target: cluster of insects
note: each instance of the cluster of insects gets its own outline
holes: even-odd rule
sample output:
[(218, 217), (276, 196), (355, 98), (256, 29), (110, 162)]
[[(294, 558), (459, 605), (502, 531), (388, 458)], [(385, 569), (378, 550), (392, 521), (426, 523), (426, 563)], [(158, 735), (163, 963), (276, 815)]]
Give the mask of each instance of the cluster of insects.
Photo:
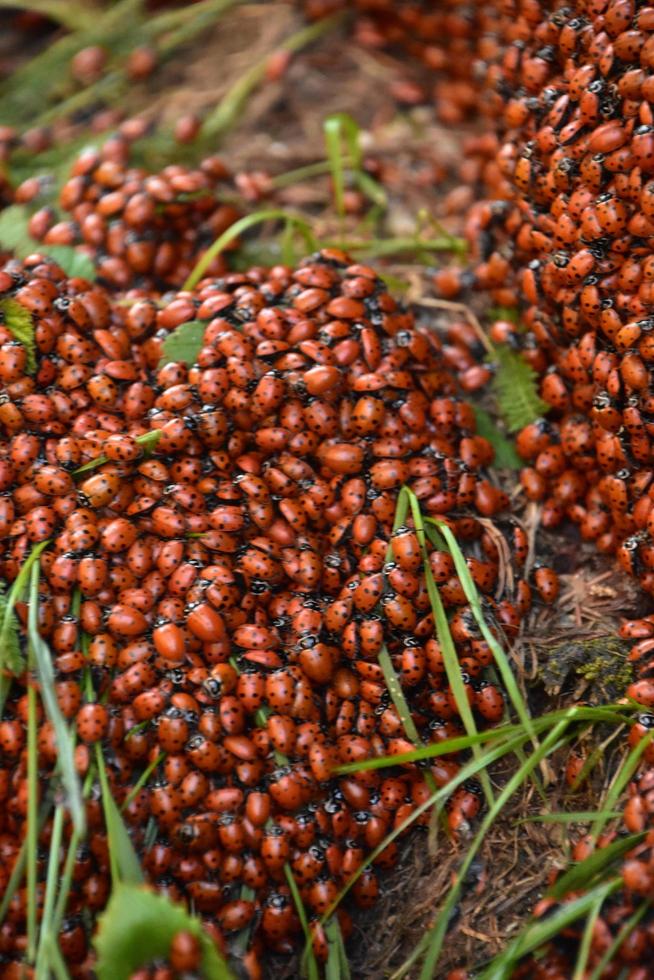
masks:
[[(223, 951), (241, 929), (252, 930), (243, 965), (251, 977), (259, 977), (261, 951), (290, 952), (302, 941), (300, 922), (286, 878), (289, 868), (311, 920), (316, 957), (324, 959), (328, 947), (320, 920), (367, 856), (430, 795), (430, 786), (445, 786), (462, 765), (457, 756), (375, 772), (338, 773), (339, 767), (464, 734), (436, 632), (426, 575), (439, 585), (470, 706), (481, 726), (498, 721), (504, 714), (504, 694), (485, 674), (492, 660), (448, 551), (434, 534), (421, 540), (412, 516), (397, 526), (398, 496), (408, 487), (426, 520), (442, 520), (456, 535), (496, 636), (514, 637), (533, 600), (551, 603), (559, 591), (555, 573), (544, 567), (526, 575), (528, 536), (507, 513), (508, 497), (487, 477), (494, 450), (476, 431), (474, 410), (457, 396), (456, 372), (473, 363), (461, 329), (443, 344), (400, 307), (371, 268), (325, 249), (297, 266), (207, 275), (193, 290), (156, 292), (149, 279), (157, 270), (140, 268), (139, 287), (117, 292), (117, 278), (97, 252), (99, 283), (67, 277), (52, 259), (38, 253), (0, 269), (0, 302), (12, 304), (0, 329), (0, 527), (2, 542), (0, 573), (10, 589), (35, 549), (40, 547), (37, 625), (51, 652), (58, 707), (78, 735), (74, 761), (82, 778), (93, 774), (94, 746), (101, 746), (112, 794), (123, 812), (146, 875), (158, 891), (193, 908)], [(155, 240), (162, 211), (182, 227), (194, 227), (203, 199), (165, 204), (159, 196), (181, 178), (201, 181), (210, 166), (149, 176), (121, 168), (111, 143), (102, 158), (85, 153), (62, 193), (79, 227), (120, 200), (118, 227), (139, 203)], [(110, 892), (110, 867), (100, 799), (94, 782), (85, 804), (91, 836), (79, 853), (59, 944), (73, 976), (89, 976), (93, 966), (88, 914), (103, 910)], [(16, 670), (1, 719), (3, 882), (8, 883), (26, 827), (26, 722), (30, 671)], [(3, 976), (23, 975), (27, 891), (17, 890), (0, 930)], [(355, 904), (368, 908), (378, 895), (380, 875), (397, 861), (397, 844), (390, 843), (351, 888)], [(483, 804), (475, 782), (456, 789), (446, 809), (450, 833), (464, 832)], [(38, 726), (38, 759), (44, 786), (58, 764), (55, 728), (44, 712)], [(379, 661), (389, 656), (417, 734), (410, 740)], [(16, 305), (32, 317), (34, 334), (33, 362), (10, 328)], [(167, 341), (200, 324), (198, 347), (186, 361), (170, 357)], [(20, 594), (14, 608), (22, 636), (28, 628), (29, 606)], [(498, 577), (502, 552), (510, 555), (513, 575)], [(348, 911), (336, 911), (345, 937), (352, 927)], [(159, 761), (147, 783), (136, 787), (147, 767)], [(52, 831), (47, 821), (39, 837), (44, 848)], [(201, 224), (193, 248), (205, 247)]]

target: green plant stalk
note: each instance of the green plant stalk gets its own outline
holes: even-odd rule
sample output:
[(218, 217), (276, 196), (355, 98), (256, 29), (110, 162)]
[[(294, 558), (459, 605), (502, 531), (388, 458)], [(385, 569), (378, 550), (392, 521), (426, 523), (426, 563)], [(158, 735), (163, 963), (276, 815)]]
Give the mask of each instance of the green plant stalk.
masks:
[(518, 688), (506, 654), (485, 621), (476, 587), (462, 553), (450, 528), (442, 521), (434, 518), (434, 523), (446, 541), (465, 595), (475, 620), (484, 638), (491, 650), (504, 684), (520, 721), (529, 733), (536, 749), (538, 745), (531, 717)]
[[(155, 429), (136, 437), (135, 441), (147, 452), (155, 448), (161, 436), (161, 430)], [(110, 461), (105, 455), (101, 455), (79, 467), (73, 471), (73, 476), (81, 475), (102, 465)]]
[[(486, 741), (501, 742), (521, 733), (528, 739), (522, 725), (512, 724), (482, 731), (473, 736), (461, 736), (438, 743), (428, 745), (414, 751), (347, 764), (338, 767), (335, 772), (340, 774), (384, 768), (402, 764), (416, 762), (444, 754), (454, 753)], [(586, 721), (622, 724), (624, 720), (620, 711), (613, 711), (601, 708), (592, 708), (585, 706), (574, 706), (575, 715), (572, 720), (576, 723)], [(540, 733), (549, 729), (560, 721), (565, 719), (571, 709), (561, 709), (533, 719), (536, 731)], [(619, 705), (615, 707), (625, 709), (628, 705)]]
[(251, 227), (269, 220), (279, 220), (293, 223), (305, 237), (310, 250), (315, 250), (317, 243), (312, 233), (308, 222), (281, 209), (265, 209), (248, 215), (238, 220), (216, 239), (209, 248), (199, 260), (181, 288), (185, 291), (193, 290), (213, 260), (234, 240)]
[[(121, 807), (124, 811), (136, 797), (142, 788), (145, 786), (152, 774), (164, 760), (167, 753), (161, 752), (147, 767), (141, 775), (125, 799)], [(134, 730), (131, 728), (130, 733)]]
[(35, 545), (22, 566), (7, 595), (4, 618), (0, 632), (0, 668), (2, 670), (4, 650), (6, 646), (10, 619), (17, 601), (19, 600), (26, 589), (31, 573), (32, 567), (42, 552), (49, 545), (49, 540)]
[[(567, 812), (540, 814), (520, 819), (514, 822), (514, 826), (518, 826), (531, 823), (574, 824), (584, 824), (594, 821), (598, 815), (596, 811), (575, 811), (573, 812)], [(609, 819), (614, 819), (619, 818), (623, 815), (620, 811), (602, 811), (601, 815)]]
[(326, 980), (350, 980), (350, 973), (348, 961), (338, 919), (334, 917), (325, 925), (325, 932), (329, 945), (329, 955), (325, 970)]
[[(569, 722), (563, 720), (554, 727), (546, 738), (505, 785), (487, 814), (474, 838), (458, 871), (457, 880), (441, 910), (436, 923), (429, 931), (425, 940), (418, 945), (425, 949), (426, 953), (418, 980), (431, 980), (435, 974), (436, 967), (447, 931), (450, 916), (458, 899), (463, 882), (474, 858), (481, 846), (489, 829), (509, 799), (524, 782), (539, 763), (560, 744)], [(395, 976), (400, 977), (406, 975), (407, 962)], [(415, 962), (413, 953), (410, 962)]]
[(290, 866), (287, 862), (284, 866), (284, 874), (290, 890), (305, 938), (306, 945), (305, 947), (309, 954), (305, 959), (308, 976), (308, 980), (319, 980), (319, 971), (317, 961), (313, 952), (312, 937), (304, 905), (295, 879)]
[[(17, 890), (24, 875), (27, 858), (27, 838), (25, 838), (22, 843), (8, 882), (1, 899), (0, 904), (0, 925), (4, 922), (10, 903)], [(42, 829), (53, 805), (47, 797), (39, 812), (38, 833)]]
[[(428, 555), (425, 544), (425, 535), (423, 518), (418, 499), (414, 493), (407, 488), (403, 488), (407, 494), (419, 543), (423, 557), (423, 568), (427, 590), (435, 623), (438, 641), (440, 645), (448, 681), (454, 697), (459, 714), (468, 735), (474, 737), (478, 732), (461, 675), (461, 669), (444, 607), (432, 573)], [(487, 771), (482, 770), (479, 777), (487, 804), (491, 807), (495, 800)], [(474, 741), (471, 747), (474, 756), (480, 758), (480, 748)]]
[(581, 943), (579, 948), (573, 976), (571, 980), (585, 980), (588, 961), (591, 950), (594, 929), (606, 896), (601, 892), (595, 899), (591, 907), (587, 916)]
[(422, 250), (429, 252), (451, 251), (460, 253), (465, 247), (465, 242), (453, 236), (430, 239), (423, 239), (407, 236), (382, 239), (361, 240), (357, 239), (347, 240), (329, 240), (322, 242), (323, 247), (338, 248), (351, 253), (363, 252), (370, 257), (385, 257), (405, 252), (414, 252)]
[[(216, 108), (206, 120), (203, 127), (204, 135), (214, 139), (224, 134), (234, 123), (241, 114), (248, 99), (265, 79), (270, 57), (268, 53), (262, 60), (256, 63), (235, 83), (231, 86)], [(344, 14), (337, 14), (303, 28), (283, 41), (276, 47), (276, 51), (297, 52), (315, 41), (339, 25), (344, 19)]]
[[(608, 790), (604, 803), (605, 810), (610, 811), (614, 809), (619, 799), (638, 767), (642, 756), (652, 741), (654, 734), (650, 732), (631, 749), (624, 761), (617, 776)], [(597, 813), (590, 832), (595, 843), (610, 818), (603, 813)]]
[(56, 805), (52, 827), (52, 834), (49, 847), (49, 853), (44, 903), (36, 962), (36, 980), (48, 980), (52, 945), (56, 943), (56, 936), (52, 932), (52, 925), (59, 873), (59, 858), (62, 839), (64, 819), (64, 809), (63, 805)]
[(86, 821), (79, 780), (74, 759), (74, 743), (58, 703), (55, 691), (55, 679), (51, 652), (40, 635), (38, 627), (38, 592), (40, 573), (40, 566), (36, 561), (32, 566), (30, 574), (30, 593), (28, 609), (28, 655), (33, 657), (40, 686), (41, 697), (46, 713), (54, 728), (58, 752), (58, 764), (63, 785), (66, 791), (68, 804), (74, 825), (81, 831), (85, 829)]
[(82, 2), (75, 3), (70, 0), (25, 0), (21, 3), (14, 0), (0, 0), (0, 8), (16, 8), (36, 12), (58, 23), (63, 27), (71, 31), (84, 31), (90, 28), (101, 12), (95, 5)]
[[(355, 872), (350, 877), (339, 894), (321, 918), (321, 924), (325, 924), (365, 870), (383, 851), (391, 843), (403, 833), (424, 813), (433, 807), (443, 804), (456, 788), (470, 778), (477, 775), (480, 770), (515, 750), (516, 746), (528, 740), (528, 736), (523, 733), (505, 743), (490, 750), (482, 760), (473, 759), (464, 765), (446, 786), (437, 790), (411, 812), (409, 816), (389, 833), (384, 839), (362, 862)], [(386, 765), (395, 765), (400, 756), (386, 759)]]
[(621, 876), (595, 886), (591, 891), (556, 910), (544, 920), (538, 920), (530, 925), (506, 950), (497, 957), (478, 976), (477, 980), (509, 980), (519, 959), (536, 949), (558, 934), (576, 920), (585, 916), (591, 912), (596, 902), (601, 898), (602, 903), (610, 894), (620, 889), (622, 882)]
[(101, 787), (103, 807), (107, 832), (112, 884), (114, 888), (120, 883), (131, 884), (143, 884), (144, 878), (139, 861), (119, 810), (112, 795), (107, 775), (105, 762), (101, 746), (98, 741), (95, 745), (96, 753), (96, 763)]
[(36, 894), (38, 866), (38, 749), (37, 745), (38, 729), (38, 717), (37, 696), (34, 683), (30, 682), (27, 690), (28, 706), (27, 741), (27, 846), (26, 855), (27, 903), (27, 949), (26, 954), (28, 963), (33, 964), (36, 956), (37, 930), (37, 899)]
[(645, 900), (635, 911), (623, 925), (619, 931), (611, 944), (605, 952), (591, 974), (589, 980), (600, 980), (605, 969), (613, 959), (616, 954), (623, 943), (633, 931), (639, 922), (651, 906), (651, 901)]
[(57, 936), (65, 915), (66, 905), (72, 883), (72, 879), (76, 857), (76, 853), (83, 836), (78, 830), (73, 829), (70, 839), (60, 883), (59, 893), (52, 918), (52, 933)]

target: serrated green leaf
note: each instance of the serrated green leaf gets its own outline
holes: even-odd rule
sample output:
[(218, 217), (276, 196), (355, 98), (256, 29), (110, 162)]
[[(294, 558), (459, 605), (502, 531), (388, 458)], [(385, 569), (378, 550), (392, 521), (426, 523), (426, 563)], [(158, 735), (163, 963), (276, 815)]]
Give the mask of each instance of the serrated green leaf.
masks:
[(20, 205), (11, 205), (0, 212), (0, 248), (13, 252), (19, 258), (23, 258), (35, 250), (35, 243), (28, 231), (29, 213), (27, 209)]
[(194, 364), (202, 348), (206, 322), (198, 320), (192, 320), (184, 323), (177, 327), (166, 339), (163, 344), (163, 353), (159, 363), (160, 368), (171, 362), (183, 362), (190, 365)]
[(233, 975), (218, 953), (213, 943), (203, 931), (200, 922), (179, 905), (143, 887), (121, 884), (113, 890), (111, 899), (99, 922), (99, 928), (95, 943), (98, 956), (97, 972), (99, 980), (127, 980), (134, 971), (154, 959), (167, 957), (174, 935), (180, 931), (189, 931), (200, 940), (202, 951), (201, 976), (206, 980), (233, 980)]
[(0, 314), (5, 325), (16, 339), (25, 348), (27, 355), (27, 371), (30, 375), (36, 372), (36, 347), (34, 337), (34, 329), (32, 313), (11, 297), (0, 300)]
[(492, 354), (498, 366), (492, 385), (497, 401), (499, 411), (509, 432), (515, 432), (542, 416), (549, 410), (549, 406), (538, 395), (537, 376), (529, 364), (517, 353), (504, 346), (498, 346)]
[(43, 246), (38, 244), (38, 252), (51, 257), (61, 268), (69, 278), (78, 277), (91, 281), (95, 281), (96, 275), (96, 270), (90, 257), (72, 246), (58, 245)]
[(511, 443), (498, 428), (490, 414), (478, 406), (473, 406), (478, 434), (489, 441), (495, 451), (494, 467), (517, 470), (522, 468), (524, 464)]

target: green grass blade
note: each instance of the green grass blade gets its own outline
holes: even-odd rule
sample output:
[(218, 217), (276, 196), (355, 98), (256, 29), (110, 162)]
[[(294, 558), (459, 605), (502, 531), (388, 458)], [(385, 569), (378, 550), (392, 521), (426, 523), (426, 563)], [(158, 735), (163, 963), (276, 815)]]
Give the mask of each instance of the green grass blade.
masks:
[(47, 715), (53, 726), (57, 745), (58, 767), (67, 797), (67, 802), (74, 825), (83, 832), (86, 822), (80, 783), (74, 759), (74, 741), (58, 703), (55, 691), (55, 677), (51, 652), (39, 633), (38, 620), (40, 565), (34, 561), (30, 571), (30, 593), (28, 611), (28, 638), (30, 651), (34, 658), (37, 676), (40, 687), (41, 698)]
[[(516, 773), (510, 778), (487, 813), (468, 850), (465, 858), (458, 870), (457, 879), (440, 911), (436, 924), (428, 933), (424, 942), (425, 956), (419, 976), (419, 980), (433, 980), (448, 927), (450, 916), (458, 900), (463, 882), (473, 860), (482, 844), (489, 829), (508, 801), (545, 757), (558, 747), (570, 721), (564, 719), (553, 728), (543, 742), (520, 766)], [(397, 975), (403, 976), (404, 972)]]
[[(334, 195), (335, 208), (339, 217), (343, 221), (345, 214), (345, 205), (344, 201), (345, 189), (345, 157), (352, 161), (352, 166), (357, 171), (361, 165), (361, 152), (359, 144), (359, 127), (353, 118), (344, 113), (336, 113), (326, 118), (323, 125), (327, 158), (329, 162)], [(343, 147), (344, 142), (348, 148), (346, 152)]]
[(193, 290), (213, 260), (233, 241), (250, 228), (269, 220), (282, 221), (293, 224), (302, 234), (310, 251), (314, 251), (317, 247), (317, 243), (314, 237), (309, 224), (306, 220), (281, 209), (264, 209), (245, 216), (237, 221), (217, 238), (198, 261), (182, 287), (183, 290)]
[(309, 980), (319, 980), (320, 976), (317, 962), (313, 951), (312, 938), (304, 904), (290, 866), (287, 862), (284, 866), (284, 872), (305, 938), (305, 948), (308, 952), (305, 961)]
[(599, 891), (592, 905), (587, 914), (586, 921), (578, 953), (572, 980), (585, 980), (588, 961), (591, 950), (594, 929), (606, 896), (604, 892)]
[(6, 596), (2, 624), (0, 628), (0, 669), (4, 669), (6, 665), (6, 654), (11, 644), (11, 637), (15, 628), (14, 609), (16, 604), (21, 598), (28, 586), (32, 567), (40, 555), (50, 542), (46, 541), (34, 546), (29, 555), (21, 567), (20, 571), (11, 586)]
[(583, 861), (574, 865), (563, 875), (557, 880), (548, 893), (553, 898), (562, 899), (570, 892), (588, 888), (597, 876), (603, 873), (611, 864), (645, 838), (645, 832), (627, 835), (615, 841), (606, 847), (594, 852)]
[[(530, 823), (550, 823), (555, 824), (584, 823), (588, 823), (596, 819), (598, 815), (597, 811), (576, 811), (574, 812), (559, 812), (535, 815), (520, 819), (514, 822), (514, 826), (518, 826)], [(601, 815), (609, 819), (619, 818), (623, 814), (619, 811), (602, 811)]]
[(27, 778), (28, 788), (27, 811), (27, 850), (26, 854), (27, 902), (27, 946), (26, 955), (28, 963), (34, 963), (36, 955), (37, 931), (37, 904), (38, 840), (38, 752), (37, 744), (38, 726), (37, 694), (33, 683), (29, 683), (27, 692), (28, 704), (27, 739)]
[(166, 757), (166, 753), (161, 752), (146, 768), (132, 788), (121, 806), (121, 810), (125, 810), (136, 797), (142, 788), (146, 785), (152, 774), (164, 760)]
[(326, 967), (326, 980), (350, 980), (350, 972), (339, 922), (337, 918), (333, 917), (324, 926), (326, 935), (329, 945), (329, 955)]
[[(27, 860), (27, 838), (25, 838), (22, 843), (11, 873), (9, 880), (0, 900), (0, 926), (4, 921), (10, 904), (24, 876)], [(48, 796), (40, 808), (38, 822), (38, 832), (39, 834), (49, 816), (52, 805), (52, 799)]]
[(537, 740), (530, 714), (518, 687), (506, 654), (485, 621), (478, 592), (462, 552), (451, 530), (444, 522), (434, 519), (435, 524), (447, 543), (458, 576), (475, 620), (485, 640), (490, 647), (507, 692), (521, 722), (537, 746)]
[(101, 786), (103, 807), (107, 831), (112, 880), (114, 887), (121, 883), (128, 884), (140, 884), (144, 882), (144, 876), (138, 858), (127, 829), (110, 790), (105, 763), (100, 744), (96, 742), (96, 762)]
[(621, 887), (621, 878), (615, 878), (595, 886), (591, 891), (557, 909), (544, 919), (533, 922), (478, 976), (478, 980), (509, 980), (519, 959), (543, 945), (577, 920), (591, 913), (598, 900), (602, 902), (611, 894)]
[(590, 976), (588, 980), (600, 980), (603, 974), (605, 969), (611, 962), (623, 943), (633, 931), (639, 922), (651, 906), (650, 900), (645, 900), (635, 911), (623, 925), (608, 948), (603, 955)]
[[(428, 594), (436, 627), (436, 634), (441, 650), (447, 678), (460, 716), (467, 734), (473, 737), (479, 734), (461, 675), (461, 670), (454, 642), (452, 638), (444, 606), (433, 576), (425, 543), (424, 522), (418, 499), (412, 491), (408, 490), (409, 502), (416, 530), (423, 554), (423, 567)], [(495, 800), (487, 771), (482, 770), (479, 777), (487, 804), (491, 806)], [(473, 740), (471, 747), (474, 755), (479, 758), (479, 747)]]
[(52, 927), (57, 888), (59, 879), (59, 862), (63, 831), (65, 810), (63, 806), (57, 805), (55, 809), (50, 842), (44, 901), (36, 963), (36, 980), (48, 980), (51, 955), (53, 942), (56, 946), (56, 934), (53, 934)]
[(638, 767), (642, 756), (652, 741), (654, 733), (649, 732), (629, 752), (623, 762), (617, 775), (611, 784), (604, 800), (604, 812), (598, 813), (591, 829), (591, 833), (595, 841), (599, 837), (610, 817), (607, 817), (605, 811), (612, 811)]
[[(146, 451), (151, 450), (155, 448), (161, 436), (161, 430), (153, 430), (136, 437), (135, 441)], [(85, 473), (109, 462), (107, 456), (101, 455), (77, 468), (73, 472), (73, 476), (77, 476)]]

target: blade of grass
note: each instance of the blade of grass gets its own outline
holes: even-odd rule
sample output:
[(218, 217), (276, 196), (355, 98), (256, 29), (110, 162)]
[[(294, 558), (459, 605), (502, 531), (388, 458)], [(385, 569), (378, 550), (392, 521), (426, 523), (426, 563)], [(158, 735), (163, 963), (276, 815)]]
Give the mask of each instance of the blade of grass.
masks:
[(28, 786), (27, 811), (27, 840), (26, 863), (27, 895), (27, 946), (26, 955), (28, 963), (35, 963), (37, 944), (37, 900), (38, 846), (38, 750), (37, 746), (38, 728), (38, 715), (37, 696), (34, 683), (30, 681), (27, 692), (28, 706), (27, 735), (27, 782)]
[(23, 564), (6, 597), (3, 621), (0, 630), (0, 669), (4, 669), (4, 658), (8, 642), (8, 635), (12, 628), (11, 618), (14, 614), (14, 608), (16, 603), (27, 589), (32, 567), (40, 555), (50, 542), (44, 541), (34, 546)]
[(573, 976), (571, 980), (585, 980), (588, 960), (591, 950), (594, 929), (606, 896), (603, 891), (599, 891), (587, 914), (586, 920), (581, 942), (579, 948)]
[(63, 27), (71, 31), (83, 31), (93, 24), (101, 11), (94, 4), (82, 2), (73, 3), (69, 0), (25, 0), (25, 2), (16, 2), (16, 0), (0, 0), (0, 8), (15, 8), (36, 12), (53, 21), (57, 22)]
[(476, 623), (490, 648), (511, 701), (521, 722), (535, 742), (534, 747), (537, 748), (537, 741), (530, 714), (514, 678), (513, 672), (504, 651), (486, 622), (481, 606), (478, 592), (462, 552), (449, 526), (437, 519), (432, 520), (446, 541), (465, 595)]
[(284, 872), (305, 938), (306, 944), (305, 949), (309, 952), (305, 961), (309, 980), (319, 980), (320, 975), (317, 962), (313, 950), (312, 937), (304, 905), (296, 882), (290, 866), (287, 862), (284, 866)]
[[(159, 765), (163, 762), (166, 757), (166, 753), (161, 752), (146, 768), (132, 788), (121, 806), (121, 810), (125, 810), (136, 797), (140, 791), (147, 783), (150, 777)], [(131, 728), (129, 735), (134, 731)]]
[(47, 715), (53, 726), (57, 745), (58, 765), (73, 823), (80, 831), (84, 830), (86, 821), (81, 789), (74, 758), (74, 742), (58, 703), (55, 691), (55, 677), (51, 652), (39, 633), (38, 620), (40, 565), (35, 561), (30, 570), (30, 589), (28, 611), (28, 650), (33, 656), (43, 704)]
[(339, 922), (335, 916), (325, 924), (325, 931), (329, 945), (329, 956), (326, 969), (326, 980), (350, 980), (350, 971)]
[(639, 765), (642, 756), (652, 741), (654, 733), (648, 732), (629, 752), (612, 782), (603, 802), (605, 810), (597, 814), (590, 832), (594, 840), (598, 839), (610, 817), (605, 816), (605, 812), (613, 810)]
[[(421, 743), (420, 736), (414, 722), (398, 676), (395, 670), (387, 646), (383, 644), (378, 655), (378, 661), (383, 673), (387, 689), (401, 722), (408, 739), (419, 747)], [(404, 524), (408, 510), (408, 495), (402, 487), (398, 495), (393, 525), (393, 533)], [(425, 781), (432, 792), (437, 788), (431, 773), (425, 772)], [(388, 545), (385, 558), (386, 563), (392, 561), (393, 555), (392, 544)]]
[(623, 925), (619, 931), (611, 944), (605, 952), (590, 976), (588, 980), (600, 980), (606, 967), (610, 964), (623, 943), (633, 931), (639, 922), (651, 906), (650, 900), (645, 900), (635, 911)]
[(465, 253), (466, 245), (464, 240), (453, 236), (446, 236), (430, 239), (422, 239), (417, 236), (411, 237), (404, 236), (384, 239), (356, 240), (327, 240), (322, 243), (323, 247), (336, 247), (350, 253), (363, 253), (368, 257), (385, 257), (403, 253), (414, 253), (422, 251), (428, 253), (446, 251), (451, 251), (457, 253)]
[(563, 899), (568, 893), (588, 887), (598, 875), (629, 850), (645, 838), (645, 832), (627, 835), (615, 841), (606, 847), (593, 852), (585, 860), (574, 865), (557, 880), (547, 894), (556, 899)]
[(36, 980), (48, 980), (51, 954), (51, 945), (56, 943), (56, 936), (52, 932), (52, 926), (56, 895), (59, 878), (59, 862), (63, 831), (65, 808), (59, 803), (55, 809), (49, 846), (49, 852), (44, 901), (36, 963)]
[[(432, 980), (447, 932), (450, 916), (458, 900), (463, 883), (474, 858), (481, 846), (489, 829), (507, 802), (520, 786), (524, 784), (535, 767), (550, 753), (554, 751), (561, 743), (569, 722), (564, 719), (555, 726), (544, 740), (525, 761), (503, 787), (496, 800), (484, 818), (481, 825), (474, 838), (458, 871), (457, 879), (439, 913), (435, 926), (430, 929), (422, 944), (425, 951), (425, 956), (419, 976), (419, 980)], [(394, 976), (399, 977), (406, 975), (408, 960)], [(412, 953), (411, 962), (415, 962)]]
[[(583, 824), (588, 823), (596, 819), (598, 815), (596, 811), (578, 811), (566, 813), (550, 813), (531, 816), (517, 820), (513, 825), (516, 826), (534, 822), (559, 824), (578, 823)], [(619, 818), (623, 814), (619, 811), (602, 811), (602, 815), (609, 819)]]
[[(414, 493), (407, 488), (408, 499), (423, 557), (423, 567), (428, 594), (436, 627), (437, 638), (440, 646), (447, 678), (460, 716), (468, 736), (476, 736), (478, 732), (463, 680), (458, 657), (441, 597), (434, 580), (425, 543), (424, 522), (418, 499)], [(487, 804), (493, 806), (494, 796), (487, 771), (482, 770), (479, 777)], [(474, 741), (471, 745), (473, 755), (480, 758), (480, 749)]]
[[(228, 90), (215, 109), (205, 121), (203, 128), (204, 135), (211, 138), (215, 142), (216, 137), (223, 135), (234, 123), (241, 114), (249, 97), (265, 80), (269, 64), (270, 53), (266, 53), (265, 57), (250, 67)], [(338, 26), (344, 20), (344, 15), (340, 13), (330, 17), (322, 19), (304, 28), (288, 37), (277, 45), (275, 51), (294, 53), (301, 50)]]
[(182, 287), (184, 291), (194, 289), (213, 260), (234, 240), (251, 227), (269, 220), (280, 220), (294, 225), (302, 234), (310, 251), (317, 249), (317, 244), (308, 222), (281, 209), (265, 209), (245, 216), (237, 221), (215, 240), (198, 261)]
[[(23, 878), (25, 871), (27, 859), (27, 836), (23, 841), (11, 873), (10, 877), (1, 899), (0, 904), (0, 925), (4, 922), (9, 906)], [(52, 801), (48, 796), (39, 810), (38, 829), (39, 834), (49, 816), (50, 811), (52, 807)]]
[(144, 882), (144, 876), (132, 842), (111, 792), (106, 771), (105, 763), (100, 743), (96, 743), (96, 761), (102, 793), (102, 800), (108, 839), (112, 881), (114, 887), (120, 883), (133, 884), (140, 884)]
[(513, 943), (489, 964), (478, 977), (478, 980), (508, 980), (513, 974), (514, 969), (519, 959), (546, 943), (574, 922), (590, 913), (598, 900), (604, 901), (607, 897), (621, 887), (622, 879), (618, 877), (597, 885), (586, 894), (564, 905), (545, 918), (529, 925)]
[[(153, 430), (136, 437), (135, 441), (147, 451), (155, 448), (161, 436), (161, 430)], [(106, 456), (101, 455), (77, 468), (73, 472), (73, 476), (81, 475), (102, 465), (109, 461)]]
[[(335, 771), (340, 774), (382, 768), (400, 764), (415, 762), (440, 755), (451, 753), (488, 741), (500, 741), (514, 734), (524, 732), (524, 727), (518, 723), (482, 731), (473, 736), (461, 736), (438, 743), (434, 743), (412, 751), (396, 755), (365, 760), (359, 762), (338, 767)], [(623, 720), (621, 713), (583, 706), (574, 706), (571, 708), (550, 712), (534, 720), (534, 726), (537, 733), (549, 730), (552, 726), (568, 716), (568, 711), (575, 711), (571, 723), (590, 721), (597, 723), (605, 722), (617, 724), (622, 724)]]

